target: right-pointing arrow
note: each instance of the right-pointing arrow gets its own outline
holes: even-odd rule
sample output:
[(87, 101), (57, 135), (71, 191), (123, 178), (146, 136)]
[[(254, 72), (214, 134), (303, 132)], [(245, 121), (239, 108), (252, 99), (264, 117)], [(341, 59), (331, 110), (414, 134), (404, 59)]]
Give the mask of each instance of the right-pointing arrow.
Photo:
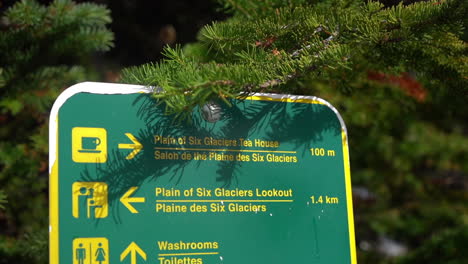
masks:
[(130, 254), (131, 255), (131, 259), (130, 263), (132, 264), (136, 264), (137, 262), (137, 252), (145, 261), (147, 257), (145, 252), (134, 242), (133, 242), (121, 253), (120, 258), (121, 263), (126, 257), (126, 256)]
[(118, 148), (121, 149), (132, 149), (133, 151), (129, 154), (126, 157), (127, 160), (130, 160), (134, 158), (136, 154), (137, 154), (143, 149), (143, 145), (130, 133), (125, 133), (125, 135), (134, 143), (132, 144), (118, 144)]

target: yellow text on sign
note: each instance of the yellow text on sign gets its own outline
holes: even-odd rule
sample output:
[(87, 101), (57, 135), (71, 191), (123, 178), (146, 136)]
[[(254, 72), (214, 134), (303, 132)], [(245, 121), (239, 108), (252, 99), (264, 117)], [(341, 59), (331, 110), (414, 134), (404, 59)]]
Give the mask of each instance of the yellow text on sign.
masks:
[(75, 182), (72, 186), (72, 213), (75, 218), (104, 218), (108, 216), (108, 185), (103, 182)]
[(103, 128), (77, 127), (72, 128), (72, 161), (79, 163), (105, 163), (107, 160), (107, 131)]

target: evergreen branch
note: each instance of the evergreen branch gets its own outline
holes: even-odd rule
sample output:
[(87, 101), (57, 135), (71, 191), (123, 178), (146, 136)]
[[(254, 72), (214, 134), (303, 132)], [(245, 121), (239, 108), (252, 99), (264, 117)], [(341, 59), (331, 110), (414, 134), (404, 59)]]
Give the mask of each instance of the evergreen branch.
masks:
[[(259, 85), (259, 87), (261, 90), (275, 86), (280, 85), (297, 78), (302, 75), (306, 74), (311, 71), (315, 70), (319, 67), (316, 65), (310, 65), (302, 72), (304, 73), (300, 74), (298, 72), (284, 76), (282, 79), (277, 79), (269, 80)], [(322, 49), (321, 53), (326, 50), (334, 39), (338, 36), (338, 32), (336, 32), (331, 34), (328, 38), (322, 41), (323, 45), (323, 49)], [(290, 55), (291, 58), (295, 58), (299, 56), (299, 55), (312, 47), (312, 43), (306, 46), (293, 52)], [(243, 86), (245, 87), (244, 91), (251, 91), (254, 86), (251, 84)], [(323, 30), (321, 26), (314, 31), (314, 34)], [(311, 56), (317, 58), (321, 55), (319, 52), (316, 53)]]
[[(338, 72), (345, 72), (356, 79), (360, 75), (350, 73), (350, 65), (362, 67), (360, 71), (366, 72), (367, 63), (378, 69), (394, 70), (411, 67), (414, 62), (410, 62), (405, 58), (429, 43), (420, 40), (422, 35), (435, 32), (412, 31), (418, 28), (421, 20), (415, 21), (414, 16), (426, 21), (449, 14), (451, 8), (430, 3), (417, 3), (413, 5), (384, 8), (381, 4), (374, 2), (358, 4), (337, 0), (315, 5), (305, 5), (293, 8), (278, 8), (269, 16), (258, 16), (248, 21), (237, 16), (224, 22), (218, 22), (205, 27), (201, 32), (200, 43), (195, 50), (200, 56), (211, 59), (204, 63), (197, 63), (192, 54), (185, 54), (179, 49), (166, 51), (167, 60), (150, 70), (151, 66), (145, 67), (141, 71), (135, 68), (124, 72), (124, 81), (132, 82), (163, 87), (164, 92), (154, 96), (167, 103), (170, 110), (180, 109), (184, 111), (195, 105), (202, 104), (214, 96), (243, 93), (274, 91), (273, 87), (278, 87), (307, 76), (318, 79), (328, 78)], [(447, 61), (438, 52), (441, 63)]]
[[(256, 90), (264, 91), (265, 90), (288, 82), (319, 68), (319, 64), (311, 64), (313, 65), (303, 66), (303, 70), (299, 71), (293, 67), (290, 69), (294, 72), (282, 74), (282, 77), (265, 80), (259, 83), (251, 83), (239, 82), (232, 79), (207, 79), (210, 80), (202, 83), (193, 82), (195, 83), (185, 85), (175, 89), (169, 85), (164, 85), (158, 84), (163, 88), (162, 92), (155, 94), (155, 97), (167, 101), (181, 95), (187, 96), (192, 95), (211, 87), (225, 87), (212, 93), (222, 97), (234, 97), (237, 95), (227, 92), (231, 89), (241, 88), (239, 90), (245, 93), (250, 93)], [(331, 36), (321, 42), (322, 49), (312, 54), (307, 54), (310, 46), (295, 51), (288, 55), (289, 59), (283, 60), (282, 64), (288, 64), (287, 60), (297, 60), (300, 53), (307, 53), (302, 56), (314, 57), (317, 60), (323, 59), (321, 56), (325, 57), (326, 52), (338, 35), (338, 31), (331, 34)], [(177, 49), (174, 50), (170, 49), (164, 53), (172, 60), (167, 63), (177, 62), (177, 64), (187, 66), (186, 57)], [(233, 69), (231, 65), (224, 65), (216, 64), (217, 70), (231, 72)], [(194, 68), (199, 72), (214, 66), (213, 64), (200, 64), (199, 67)], [(255, 71), (256, 67), (260, 68), (260, 65), (253, 65), (253, 69), (249, 70), (249, 72)], [(185, 109), (189, 109), (196, 104), (185, 105)], [(237, 65), (233, 67), (245, 67), (245, 65)], [(200, 73), (195, 74), (200, 76)], [(177, 79), (173, 80), (177, 82)]]
[[(321, 25), (320, 26), (316, 28), (312, 34), (313, 35), (320, 32), (325, 31), (329, 36), (328, 38), (322, 41), (325, 45), (323, 46), (327, 47), (333, 39), (334, 40), (338, 35), (338, 31), (331, 33), (323, 29), (325, 28)], [(314, 44), (309, 44), (304, 47), (299, 49), (292, 52), (291, 57), (296, 57), (306, 50), (310, 49), (313, 45)]]

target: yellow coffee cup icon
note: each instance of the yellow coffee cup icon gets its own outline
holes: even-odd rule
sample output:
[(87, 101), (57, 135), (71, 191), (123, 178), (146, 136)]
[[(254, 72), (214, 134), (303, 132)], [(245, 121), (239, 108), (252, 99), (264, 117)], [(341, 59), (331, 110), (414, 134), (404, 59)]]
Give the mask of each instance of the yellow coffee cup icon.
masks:
[(81, 163), (103, 163), (107, 161), (107, 132), (104, 128), (84, 127), (74, 127), (72, 130), (72, 158), (74, 162)]
[(78, 150), (79, 152), (84, 153), (100, 153), (101, 151), (102, 150), (97, 150), (97, 148), (101, 143), (101, 142), (100, 138), (96, 137), (81, 137), (82, 141), (81, 145), (82, 149)]

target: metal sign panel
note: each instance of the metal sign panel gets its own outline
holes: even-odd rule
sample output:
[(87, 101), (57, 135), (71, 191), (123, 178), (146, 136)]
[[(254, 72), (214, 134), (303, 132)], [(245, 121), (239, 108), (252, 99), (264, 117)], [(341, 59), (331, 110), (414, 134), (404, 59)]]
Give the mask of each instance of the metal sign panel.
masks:
[(205, 264), (314, 263), (333, 264), (356, 263), (350, 178), (346, 129), (337, 111), (326, 101), (313, 97), (265, 94), (256, 94), (246, 98), (230, 100), (231, 106), (222, 103), (209, 105), (193, 111), (191, 122), (175, 122), (173, 117), (165, 115), (163, 106), (157, 105), (145, 87), (131, 85), (96, 83), (81, 83), (66, 90), (57, 100), (50, 115), (50, 263), (94, 264), (139, 263), (170, 264)]

